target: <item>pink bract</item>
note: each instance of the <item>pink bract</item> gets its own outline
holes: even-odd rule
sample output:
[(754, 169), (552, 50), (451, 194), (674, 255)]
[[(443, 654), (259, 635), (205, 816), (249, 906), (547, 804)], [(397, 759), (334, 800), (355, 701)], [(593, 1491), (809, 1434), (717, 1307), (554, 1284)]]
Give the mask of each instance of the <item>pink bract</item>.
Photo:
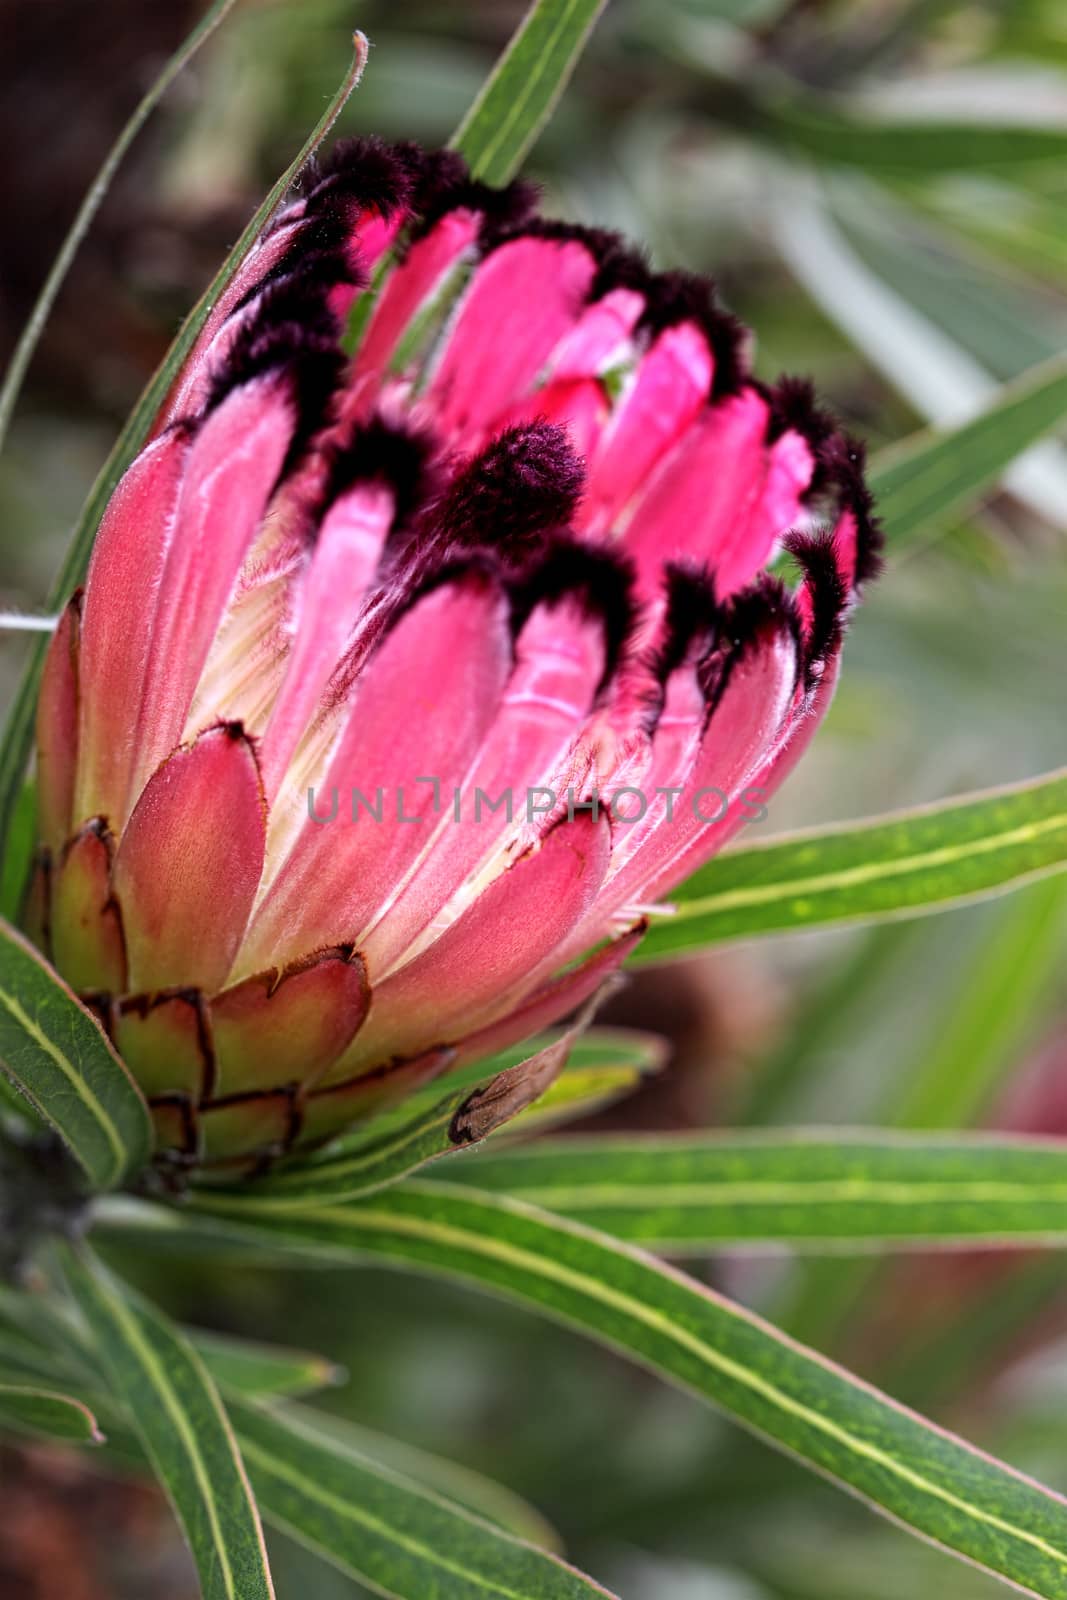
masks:
[[(541, 220), (525, 185), (495, 191), (471, 181), (457, 156), (362, 141), (339, 145), (253, 249), (201, 335), (141, 455), (113, 494), (83, 592), (72, 600), (50, 650), (39, 717), (40, 856), (35, 931), (65, 977), (96, 1008), (155, 1108), (160, 1152), (226, 1171), (322, 1138), (446, 1070), (556, 1022), (583, 1003), (632, 947), (648, 908), (725, 844), (796, 762), (832, 695), (846, 615), (878, 555), (860, 451), (795, 379), (767, 386), (750, 377), (745, 330), (716, 304), (709, 283), (679, 273), (655, 274), (613, 234)], [(763, 570), (786, 543), (801, 573), (793, 591)], [(361, 329), (353, 358), (340, 350), (345, 324)]]

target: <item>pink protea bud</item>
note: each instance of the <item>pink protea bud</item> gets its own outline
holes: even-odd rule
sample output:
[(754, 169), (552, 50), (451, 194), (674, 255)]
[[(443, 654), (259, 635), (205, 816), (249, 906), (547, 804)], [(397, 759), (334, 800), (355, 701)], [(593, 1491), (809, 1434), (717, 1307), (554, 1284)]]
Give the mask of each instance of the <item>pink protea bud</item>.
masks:
[[(319, 1139), (444, 1071), (553, 1024), (588, 999), (633, 946), (649, 906), (724, 844), (795, 763), (831, 697), (846, 614), (878, 551), (859, 447), (837, 431), (803, 383), (757, 384), (748, 373), (745, 333), (696, 278), (654, 274), (612, 234), (537, 219), (524, 185), (494, 191), (470, 180), (458, 157), (359, 140), (339, 147), (253, 248), (205, 327), (143, 451), (115, 492), (101, 527), (84, 592), (71, 601), (48, 658), (39, 719), (42, 939), (63, 974), (95, 1006), (155, 1108), (160, 1148), (223, 1171)], [(794, 592), (762, 570), (785, 542), (802, 570)], [(352, 311), (363, 332), (354, 358), (341, 356), (341, 332)]]

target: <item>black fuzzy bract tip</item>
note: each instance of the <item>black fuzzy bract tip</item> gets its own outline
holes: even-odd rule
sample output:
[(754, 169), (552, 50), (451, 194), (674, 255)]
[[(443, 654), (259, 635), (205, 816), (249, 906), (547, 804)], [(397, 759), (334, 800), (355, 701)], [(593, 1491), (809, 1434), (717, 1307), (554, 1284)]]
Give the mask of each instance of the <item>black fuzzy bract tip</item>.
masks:
[(703, 669), (705, 692), (711, 704), (717, 701), (728, 683), (732, 671), (769, 635), (787, 633), (793, 638), (798, 664), (803, 656), (801, 622), (794, 598), (782, 582), (766, 573), (730, 598), (721, 609), (720, 647), (709, 657)]
[(340, 382), (345, 359), (338, 345), (339, 323), (325, 302), (328, 291), (337, 278), (292, 273), (265, 288), (253, 315), (239, 329), (209, 389), (205, 410), (208, 414), (239, 387), (273, 371), (285, 371), (290, 379), (297, 413), (294, 433), (281, 475), (288, 473), (314, 434), (324, 425)]
[(771, 411), (766, 436), (768, 444), (772, 444), (788, 431), (796, 432), (807, 441), (814, 459), (812, 480), (804, 498), (819, 494), (827, 485), (825, 453), (827, 447), (837, 430), (837, 422), (832, 412), (818, 403), (813, 383), (805, 378), (783, 375), (771, 386), (758, 386)]
[(392, 423), (378, 414), (355, 426), (348, 442), (337, 450), (331, 461), (324, 498), (326, 506), (360, 483), (385, 483), (391, 491), (394, 503), (393, 530), (409, 526), (434, 495), (437, 480), (435, 467), (436, 443), (430, 434), (409, 426)]
[(354, 202), (361, 208), (373, 210), (387, 218), (409, 201), (414, 183), (417, 147), (390, 144), (376, 136), (360, 136), (338, 140), (325, 155), (315, 159), (306, 170), (303, 186), (308, 212)]
[(664, 685), (671, 674), (688, 659), (698, 659), (707, 655), (714, 645), (720, 624), (720, 609), (716, 601), (713, 579), (708, 569), (669, 563), (665, 573), (667, 605), (661, 631), (661, 640), (649, 664), (657, 680)]
[(586, 614), (600, 622), (604, 634), (605, 666), (595, 692), (599, 694), (612, 678), (633, 631), (637, 613), (632, 569), (628, 561), (612, 548), (588, 544), (561, 534), (546, 547), (515, 580), (512, 586), (512, 619), (516, 636), (537, 606), (572, 601)]
[(708, 279), (692, 273), (677, 271), (653, 275), (647, 286), (648, 302), (639, 326), (653, 336), (666, 328), (685, 321), (693, 321), (703, 332), (714, 360), (710, 396), (717, 398), (736, 392), (748, 375), (749, 365), (747, 355), (748, 332), (743, 323), (716, 302), (714, 284)]
[(884, 537), (880, 524), (874, 513), (874, 499), (865, 479), (866, 450), (863, 443), (844, 432), (837, 432), (829, 438), (820, 450), (820, 467), (827, 485), (836, 491), (839, 511), (851, 510), (856, 522), (856, 563), (852, 587), (857, 587), (877, 576), (881, 569)]
[(507, 429), (462, 467), (443, 494), (433, 513), (434, 530), (447, 541), (466, 547), (483, 545), (514, 561), (528, 556), (547, 532), (569, 521), (583, 490), (584, 465), (572, 449), (565, 428), (541, 421)]
[[(412, 159), (404, 146), (392, 146), (375, 137), (339, 140), (327, 154), (310, 162), (302, 182), (305, 210), (293, 242), (270, 276), (291, 272), (309, 252), (342, 252), (354, 258), (356, 213), (366, 209), (386, 219), (409, 202), (413, 182)], [(286, 213), (281, 212), (278, 220), (284, 224)]]
[(538, 196), (537, 187), (520, 179), (501, 187), (494, 187), (471, 177), (466, 161), (454, 150), (423, 151), (412, 144), (410, 148), (413, 177), (410, 203), (414, 216), (408, 235), (409, 243), (422, 237), (448, 212), (465, 207), (481, 215), (479, 243), (484, 250), (502, 232), (519, 226), (533, 212)]
[(807, 628), (805, 643), (806, 670), (810, 679), (812, 668), (826, 659), (840, 644), (850, 598), (848, 585), (840, 569), (832, 529), (813, 534), (795, 534), (786, 539), (785, 545), (805, 576), (811, 613)]

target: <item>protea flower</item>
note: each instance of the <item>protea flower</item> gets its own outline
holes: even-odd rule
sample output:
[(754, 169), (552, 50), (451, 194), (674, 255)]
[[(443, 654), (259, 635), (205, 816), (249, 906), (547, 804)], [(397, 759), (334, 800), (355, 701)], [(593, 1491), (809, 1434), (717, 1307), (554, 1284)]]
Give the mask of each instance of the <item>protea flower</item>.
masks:
[[(795, 763), (830, 700), (847, 609), (877, 557), (860, 453), (795, 380), (768, 389), (749, 376), (745, 332), (696, 277), (654, 273), (613, 234), (540, 219), (524, 185), (493, 190), (471, 181), (457, 157), (361, 141), (341, 145), (259, 240), (208, 321), (143, 451), (113, 494), (83, 591), (70, 602), (51, 649), (40, 706), (38, 931), (58, 970), (97, 1010), (156, 1111), (159, 1149), (225, 1168), (320, 1140), (413, 1087), (557, 1022), (591, 997), (639, 939), (647, 909), (724, 844)], [(762, 571), (786, 540), (802, 572), (795, 592)], [(360, 334), (351, 360), (341, 352), (343, 327)]]

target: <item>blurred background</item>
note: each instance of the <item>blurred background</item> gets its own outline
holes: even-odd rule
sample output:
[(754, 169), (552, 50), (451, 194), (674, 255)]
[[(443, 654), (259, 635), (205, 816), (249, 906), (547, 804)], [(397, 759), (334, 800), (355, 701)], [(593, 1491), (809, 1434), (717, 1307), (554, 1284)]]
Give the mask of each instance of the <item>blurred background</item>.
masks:
[[(926, 424), (954, 422), (979, 409), (998, 385), (1067, 348), (1067, 8), (1058, 0), (612, 0), (559, 111), (528, 164), (554, 211), (643, 239), (656, 264), (711, 272), (728, 304), (758, 332), (758, 373), (804, 372), (874, 452)], [(190, 1322), (314, 1347), (348, 1369), (349, 1382), (315, 1403), (490, 1474), (535, 1503), (574, 1559), (629, 1600), (903, 1600), (937, 1586), (941, 1600), (982, 1600), (1000, 1588), (891, 1529), (708, 1412), (573, 1336), (472, 1294), (371, 1271), (334, 1276), (157, 1263), (132, 1255), (123, 1265)], [(39, 608), (76, 510), (122, 419), (193, 299), (341, 77), (354, 24), (372, 39), (371, 62), (342, 128), (445, 142), (522, 13), (510, 0), (243, 0), (137, 143), (70, 278), (34, 368), (0, 471), (0, 607)], [(908, 1127), (997, 1126), (1067, 1133), (1067, 880), (1054, 878), (1006, 899), (921, 921), (752, 944), (635, 977), (608, 1019), (670, 1036), (670, 1065), (656, 1081), (598, 1120), (620, 1127), (871, 1122)], [(864, 815), (1035, 774), (1063, 763), (1067, 715), (1067, 452), (1051, 439), (1017, 463), (998, 492), (964, 522), (932, 528), (891, 563), (854, 623), (841, 692), (813, 751), (761, 830)], [(1060, 1255), (948, 1253), (894, 1260), (735, 1257), (694, 1264), (696, 1271), (903, 1398), (1067, 1492), (1067, 1266)], [(2, 0), (8, 40), (1, 101), (0, 339), (9, 348), (83, 192), (125, 117), (201, 8), (188, 0)], [(0, 1597), (13, 1600), (192, 1600), (196, 1586), (166, 1509), (152, 1492), (33, 1448), (0, 1460)], [(276, 1540), (278, 1592), (338, 1600), (363, 1591)], [(0, 691), (9, 696), (25, 641), (1, 635)]]

